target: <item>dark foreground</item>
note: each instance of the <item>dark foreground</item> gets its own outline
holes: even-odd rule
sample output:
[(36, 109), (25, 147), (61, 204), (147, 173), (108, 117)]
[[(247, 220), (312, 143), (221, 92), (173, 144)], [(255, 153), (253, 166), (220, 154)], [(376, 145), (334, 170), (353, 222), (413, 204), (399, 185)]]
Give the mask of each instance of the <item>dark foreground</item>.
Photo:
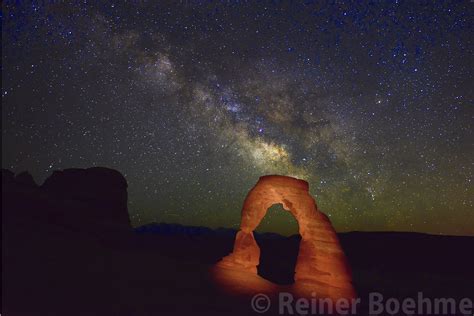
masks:
[[(215, 230), (164, 224), (147, 225), (131, 231), (126, 210), (126, 183), (121, 175), (108, 169), (89, 169), (85, 171), (70, 171), (50, 177), (40, 188), (26, 175), (15, 177), (6, 171), (2, 172), (2, 315), (259, 315), (250, 307), (250, 297), (237, 297), (227, 294), (213, 282), (209, 275), (209, 268), (232, 250), (235, 231), (225, 229)], [(457, 302), (466, 297), (474, 299), (474, 258), (471, 253), (474, 248), (474, 237), (439, 236), (411, 233), (366, 233), (353, 232), (338, 235), (352, 267), (354, 283), (362, 302), (358, 310), (360, 315), (368, 315), (368, 295), (372, 292), (379, 292), (386, 298), (416, 298), (419, 291), (429, 298), (454, 298)], [(262, 251), (259, 274), (272, 282), (283, 284), (291, 283), (299, 242), (299, 236), (285, 238), (274, 234), (261, 234), (256, 237)], [(278, 313), (275, 302), (266, 315)]]

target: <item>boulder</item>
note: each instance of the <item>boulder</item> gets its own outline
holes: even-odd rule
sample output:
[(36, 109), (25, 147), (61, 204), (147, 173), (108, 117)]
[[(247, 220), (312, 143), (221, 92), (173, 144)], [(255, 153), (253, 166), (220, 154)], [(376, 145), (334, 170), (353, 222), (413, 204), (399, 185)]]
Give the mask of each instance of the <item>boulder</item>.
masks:
[(23, 171), (15, 176), (15, 181), (16, 183), (24, 186), (33, 187), (38, 187), (32, 176), (29, 172), (25, 171)]

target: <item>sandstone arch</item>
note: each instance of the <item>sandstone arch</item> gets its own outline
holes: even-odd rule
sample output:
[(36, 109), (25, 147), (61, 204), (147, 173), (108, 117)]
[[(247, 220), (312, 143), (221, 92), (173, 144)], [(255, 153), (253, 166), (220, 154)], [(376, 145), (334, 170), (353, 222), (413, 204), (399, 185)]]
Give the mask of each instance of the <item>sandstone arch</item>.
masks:
[(243, 205), (240, 229), (236, 236), (232, 253), (225, 257), (217, 264), (217, 268), (229, 269), (244, 273), (256, 275), (260, 256), (260, 249), (254, 238), (253, 232), (264, 217), (269, 207), (275, 204), (281, 203), (284, 209), (290, 212), (297, 220), (301, 237), (299, 252), (295, 269), (295, 282), (292, 289), (305, 295), (315, 292), (318, 297), (339, 298), (355, 298), (355, 293), (353, 288), (350, 269), (340, 245), (336, 234), (327, 216), (318, 210), (315, 201), (309, 193), (309, 184), (305, 181), (285, 176), (271, 175), (261, 177), (255, 186), (251, 189), (246, 198)]

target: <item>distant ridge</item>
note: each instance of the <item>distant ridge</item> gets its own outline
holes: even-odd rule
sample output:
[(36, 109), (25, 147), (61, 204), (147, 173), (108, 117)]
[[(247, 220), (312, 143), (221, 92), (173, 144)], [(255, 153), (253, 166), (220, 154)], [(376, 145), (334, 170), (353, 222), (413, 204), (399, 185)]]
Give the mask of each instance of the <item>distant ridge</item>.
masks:
[[(237, 229), (218, 227), (220, 228), (213, 229), (203, 226), (188, 226), (180, 224), (174, 223), (165, 223), (161, 222), (159, 223), (153, 222), (151, 223), (136, 227), (133, 229), (136, 233), (143, 234), (177, 235), (200, 236), (208, 235), (219, 236), (225, 236), (234, 237), (237, 232)], [(255, 232), (256, 237), (268, 239), (284, 239), (288, 237), (281, 235), (277, 233), (267, 232)], [(300, 238), (298, 234), (289, 237), (297, 237)]]
[[(214, 229), (204, 226), (190, 226), (177, 223), (152, 222), (150, 223), (132, 228), (136, 233), (143, 234), (152, 234), (173, 235), (177, 234), (184, 235), (219, 235), (234, 236), (238, 229), (219, 227)], [(351, 231), (349, 232), (341, 232), (337, 233), (340, 238), (346, 238), (350, 236), (361, 236), (372, 237), (370, 236), (397, 237), (402, 239), (423, 238), (464, 238), (467, 240), (474, 240), (474, 236), (464, 236), (450, 235), (434, 234), (418, 232), (388, 231)], [(300, 235), (298, 234), (287, 236), (271, 232), (262, 232), (254, 231), (255, 235), (260, 237), (276, 239), (280, 238), (284, 239), (289, 238), (295, 238), (299, 239)]]

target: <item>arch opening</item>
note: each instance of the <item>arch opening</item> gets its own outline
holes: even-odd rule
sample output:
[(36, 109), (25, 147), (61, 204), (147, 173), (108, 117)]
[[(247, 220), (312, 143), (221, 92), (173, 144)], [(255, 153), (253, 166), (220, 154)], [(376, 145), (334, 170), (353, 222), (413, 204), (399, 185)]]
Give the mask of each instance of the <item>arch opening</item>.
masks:
[[(294, 283), (294, 274), (298, 253), (300, 237), (298, 230), (298, 224), (295, 218), (290, 211), (284, 209), (282, 203), (275, 203), (267, 209), (266, 213), (256, 230), (259, 234), (255, 234), (255, 238), (260, 250), (260, 259), (257, 268), (257, 274), (269, 281), (281, 285), (289, 285)], [(280, 234), (270, 234), (277, 231)]]

